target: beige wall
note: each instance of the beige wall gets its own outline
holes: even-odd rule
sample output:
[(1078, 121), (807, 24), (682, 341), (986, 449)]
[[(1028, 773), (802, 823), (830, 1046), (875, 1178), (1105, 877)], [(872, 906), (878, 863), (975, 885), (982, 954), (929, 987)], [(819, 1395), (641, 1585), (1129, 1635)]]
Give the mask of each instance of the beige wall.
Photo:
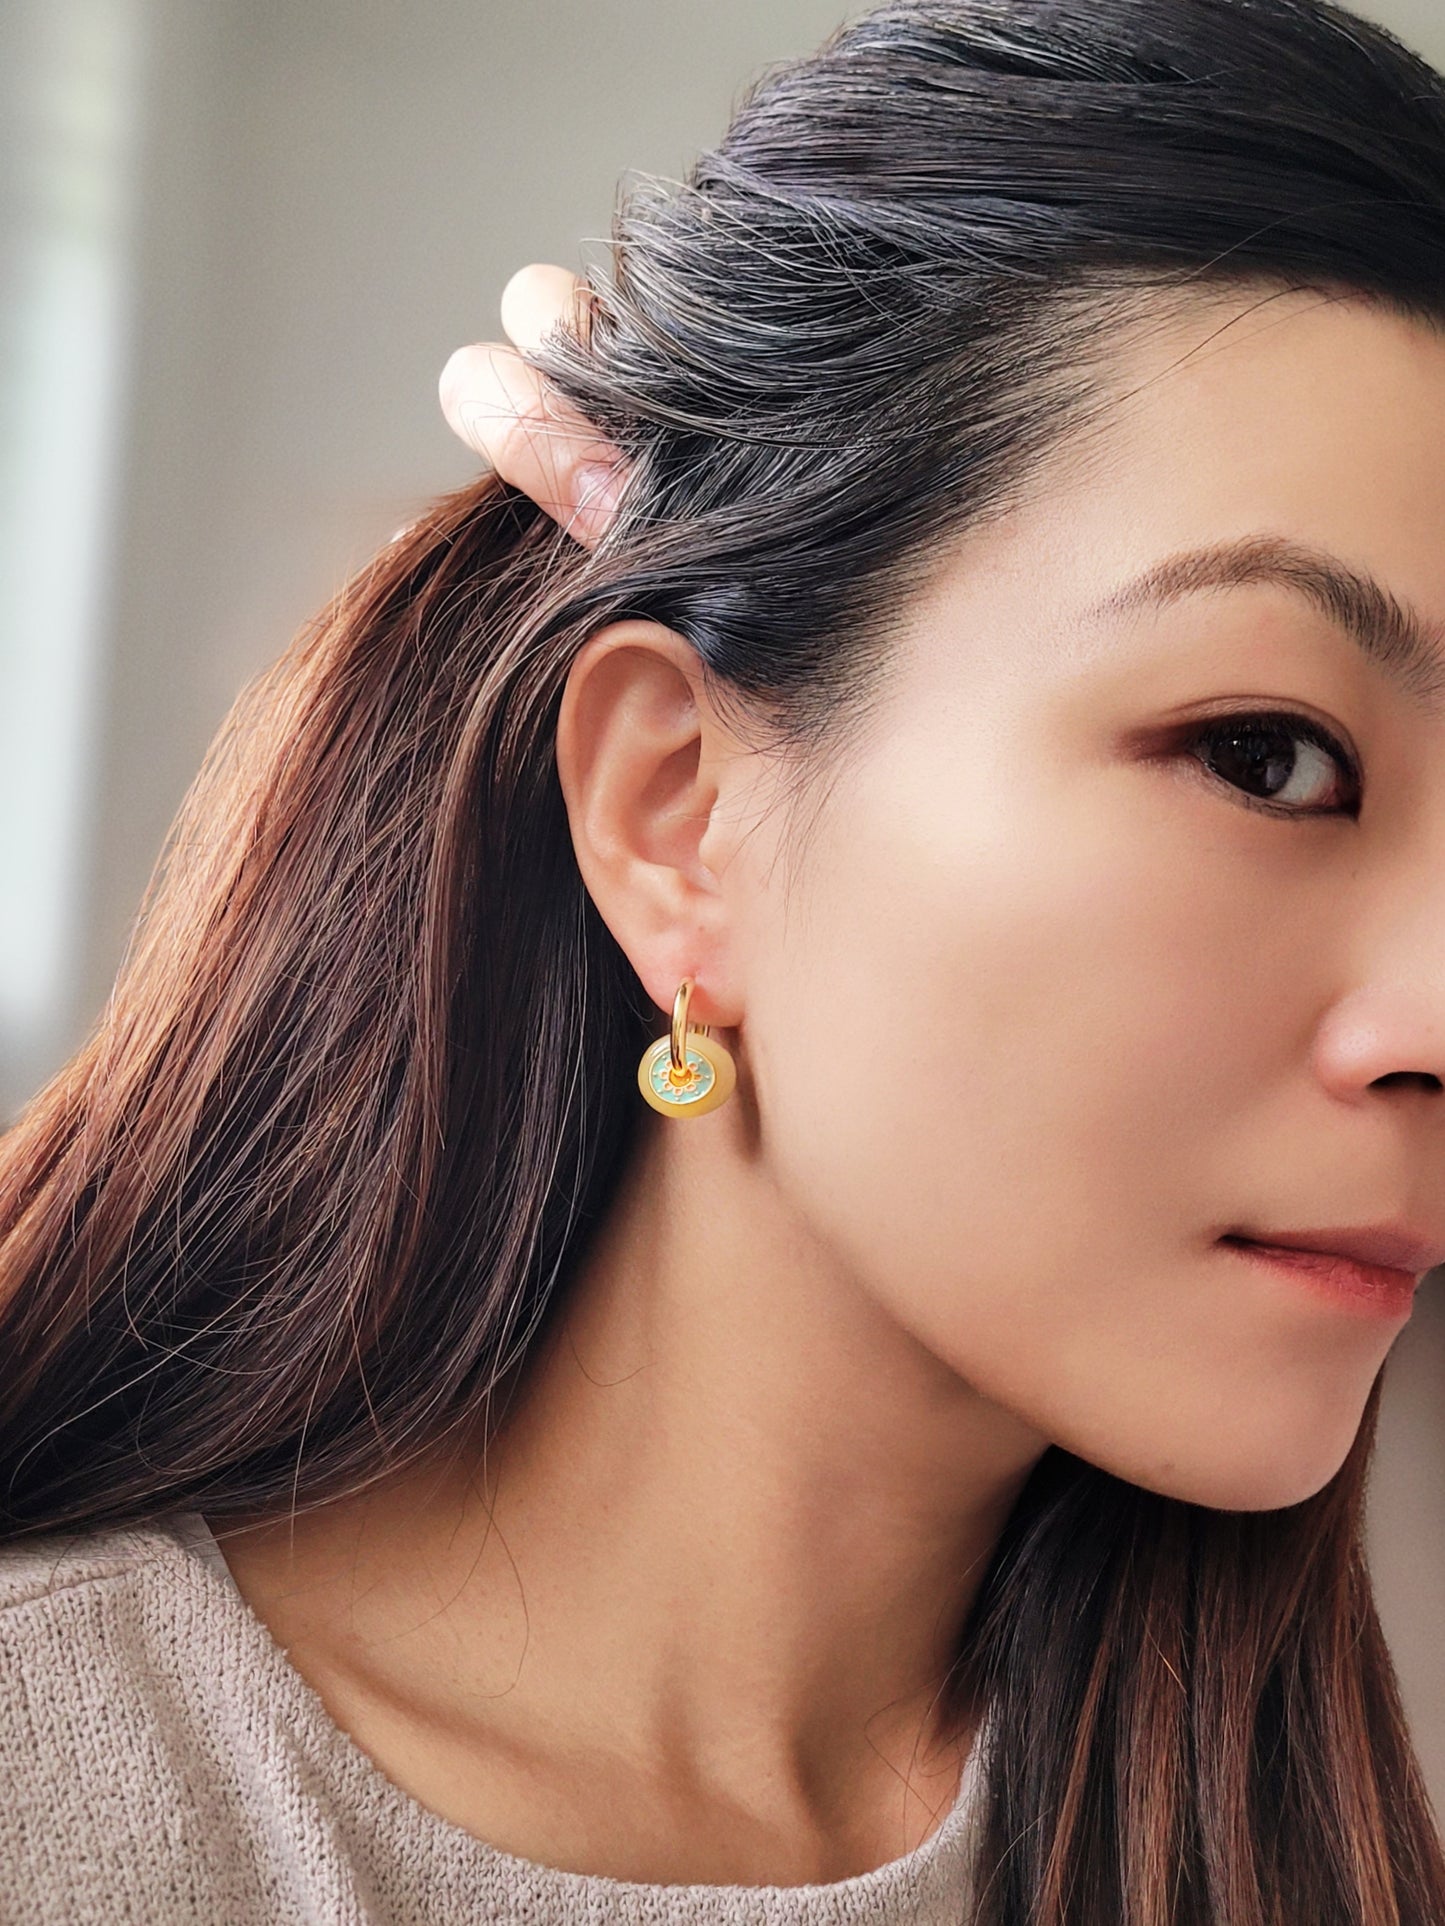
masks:
[[(132, 169), (136, 223), (118, 230), (133, 262), (98, 631), (100, 677), (88, 702), (85, 809), (75, 840), (74, 979), (0, 1069), (0, 1108), (7, 1109), (70, 1048), (105, 996), (148, 870), (179, 799), (232, 695), (346, 574), (426, 497), (471, 471), (435, 410), (435, 377), (453, 345), (497, 332), (497, 295), (510, 270), (532, 258), (577, 262), (579, 237), (606, 234), (614, 179), (628, 166), (673, 173), (724, 124), (731, 96), (760, 63), (807, 48), (852, 7), (826, 0), (304, 0), (123, 0), (142, 37), (136, 139), (114, 165)], [(1441, 1275), (1393, 1360), (1372, 1517), (1382, 1604), (1437, 1799), (1445, 1810), (1445, 1309)], [(1371, 10), (1445, 65), (1442, 0), (1378, 0)], [(43, 0), (47, 22), (70, 18), (89, 35), (109, 0)]]

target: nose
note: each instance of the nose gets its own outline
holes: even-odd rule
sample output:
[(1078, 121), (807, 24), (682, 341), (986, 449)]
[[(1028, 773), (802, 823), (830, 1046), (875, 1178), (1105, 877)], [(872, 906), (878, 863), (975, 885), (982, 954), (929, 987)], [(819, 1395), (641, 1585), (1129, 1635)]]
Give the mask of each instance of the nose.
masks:
[(1359, 986), (1333, 1007), (1321, 1025), (1316, 1039), (1314, 1068), (1320, 1081), (1339, 1099), (1356, 1102), (1375, 1090), (1407, 1089), (1428, 1092), (1438, 1100), (1445, 1091), (1445, 948), (1443, 944), (1423, 977)]
[(1445, 1117), (1445, 928), (1445, 815), (1423, 826), (1423, 834), (1391, 835), (1388, 848), (1377, 847), (1338, 901), (1348, 923), (1342, 931), (1346, 974), (1341, 991), (1316, 1029), (1314, 1069), (1321, 1083), (1341, 1101), (1418, 1101), (1421, 1094), (1432, 1099), (1431, 1114)]
[(1349, 958), (1341, 993), (1327, 1009), (1314, 1037), (1314, 1072), (1340, 1102), (1430, 1102), (1430, 1113), (1445, 1125), (1445, 966), (1445, 890), (1438, 881), (1445, 873), (1445, 816), (1431, 821), (1425, 835), (1391, 836), (1389, 849), (1377, 849), (1340, 901), (1349, 922), (1341, 952)]

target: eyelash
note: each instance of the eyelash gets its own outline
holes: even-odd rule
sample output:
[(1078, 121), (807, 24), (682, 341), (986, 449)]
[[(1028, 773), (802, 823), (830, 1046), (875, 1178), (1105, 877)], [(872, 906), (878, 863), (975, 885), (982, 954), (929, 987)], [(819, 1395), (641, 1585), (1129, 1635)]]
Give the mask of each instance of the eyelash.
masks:
[(1206, 774), (1227, 787), (1242, 806), (1280, 818), (1346, 816), (1352, 819), (1359, 815), (1361, 776), (1355, 760), (1330, 731), (1311, 717), (1296, 712), (1276, 710), (1263, 712), (1238, 712), (1211, 719), (1207, 725), (1194, 729), (1180, 747), (1186, 752), (1254, 731), (1296, 736), (1322, 749), (1337, 762), (1355, 795), (1351, 804), (1331, 807), (1303, 807), (1275, 804), (1251, 795), (1196, 757)]

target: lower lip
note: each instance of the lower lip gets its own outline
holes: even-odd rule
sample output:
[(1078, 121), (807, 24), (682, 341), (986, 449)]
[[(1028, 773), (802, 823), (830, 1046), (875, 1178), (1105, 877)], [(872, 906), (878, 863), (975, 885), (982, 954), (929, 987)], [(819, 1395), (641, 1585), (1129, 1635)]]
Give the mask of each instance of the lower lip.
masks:
[(1277, 1272), (1292, 1275), (1296, 1281), (1345, 1306), (1367, 1315), (1395, 1319), (1409, 1318), (1420, 1278), (1410, 1272), (1368, 1265), (1338, 1256), (1226, 1238), (1220, 1241), (1246, 1258), (1268, 1265)]

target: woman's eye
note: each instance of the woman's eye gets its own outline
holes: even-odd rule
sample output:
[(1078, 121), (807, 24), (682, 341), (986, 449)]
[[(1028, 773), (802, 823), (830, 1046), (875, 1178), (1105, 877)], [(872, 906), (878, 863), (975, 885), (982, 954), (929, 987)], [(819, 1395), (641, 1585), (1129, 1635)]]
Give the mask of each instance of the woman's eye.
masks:
[(1279, 814), (1358, 814), (1360, 777), (1352, 758), (1328, 730), (1308, 716), (1287, 714), (1239, 715), (1219, 719), (1193, 732), (1185, 746), (1211, 773), (1243, 793), (1254, 805)]

